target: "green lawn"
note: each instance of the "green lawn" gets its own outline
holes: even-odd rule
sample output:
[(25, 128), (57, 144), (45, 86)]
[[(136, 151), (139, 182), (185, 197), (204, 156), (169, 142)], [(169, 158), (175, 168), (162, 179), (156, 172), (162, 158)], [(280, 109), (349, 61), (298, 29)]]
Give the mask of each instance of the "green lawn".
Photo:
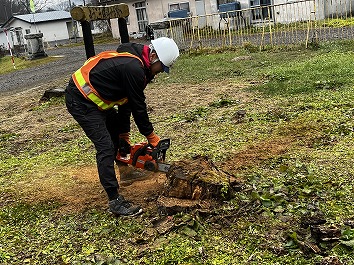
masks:
[(53, 61), (58, 60), (58, 58), (51, 57), (47, 57), (39, 59), (33, 60), (27, 60), (26, 58), (22, 57), (15, 57), (17, 56), (12, 57), (10, 56), (0, 57), (0, 74), (4, 74), (18, 70), (24, 69), (29, 67), (33, 67)]

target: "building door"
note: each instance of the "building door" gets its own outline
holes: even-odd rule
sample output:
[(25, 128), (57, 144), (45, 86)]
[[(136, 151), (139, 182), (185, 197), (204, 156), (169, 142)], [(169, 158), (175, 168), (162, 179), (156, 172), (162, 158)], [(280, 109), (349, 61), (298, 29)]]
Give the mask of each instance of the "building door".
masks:
[(75, 21), (69, 21), (71, 22), (66, 22), (67, 29), (68, 33), (69, 39), (73, 39), (77, 37), (78, 37), (78, 32), (77, 25)]
[(198, 17), (198, 27), (201, 28), (205, 27), (206, 25), (206, 20), (205, 13), (206, 15), (205, 9), (205, 5), (204, 0), (196, 0), (195, 5), (196, 3), (196, 14)]
[(17, 43), (17, 45), (22, 46), (24, 45), (24, 41), (22, 28), (20, 27), (16, 27), (15, 30), (16, 37)]
[(146, 26), (148, 25), (148, 21), (146, 9), (146, 2), (144, 1), (140, 2), (138, 2), (134, 4), (136, 11), (138, 24), (139, 32), (145, 32)]

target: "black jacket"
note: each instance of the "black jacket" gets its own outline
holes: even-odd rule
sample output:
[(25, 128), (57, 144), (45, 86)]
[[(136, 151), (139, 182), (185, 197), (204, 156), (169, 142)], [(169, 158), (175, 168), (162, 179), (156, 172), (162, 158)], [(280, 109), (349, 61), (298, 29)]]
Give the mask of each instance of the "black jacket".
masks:
[(128, 52), (137, 56), (143, 60), (145, 66), (142, 66), (141, 62), (135, 58), (127, 57), (119, 57), (103, 60), (102, 60), (90, 71), (90, 81), (93, 86), (102, 97), (110, 101), (116, 101), (125, 97), (128, 97), (128, 103), (118, 107), (118, 120), (119, 124), (116, 125), (120, 127), (120, 132), (130, 132), (130, 115), (132, 114), (135, 122), (141, 134), (146, 136), (153, 132), (153, 127), (149, 119), (145, 99), (144, 90), (147, 84), (153, 77), (151, 74), (146, 62), (144, 62), (143, 53), (144, 45), (135, 43), (125, 43), (120, 45), (117, 49), (118, 52)]

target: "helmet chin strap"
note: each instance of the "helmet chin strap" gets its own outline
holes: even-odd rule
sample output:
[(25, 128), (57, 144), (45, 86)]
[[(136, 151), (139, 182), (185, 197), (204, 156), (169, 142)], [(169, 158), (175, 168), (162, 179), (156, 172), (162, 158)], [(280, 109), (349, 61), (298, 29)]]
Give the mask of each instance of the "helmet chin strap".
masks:
[(149, 63), (151, 64), (149, 65), (153, 65), (155, 63), (160, 61), (159, 58), (157, 58)]
[[(149, 55), (151, 56), (153, 52), (154, 53), (156, 54), (156, 52), (152, 44), (149, 45), (150, 51)], [(150, 65), (152, 65), (157, 62), (160, 61), (158, 57), (156, 59), (150, 62)]]

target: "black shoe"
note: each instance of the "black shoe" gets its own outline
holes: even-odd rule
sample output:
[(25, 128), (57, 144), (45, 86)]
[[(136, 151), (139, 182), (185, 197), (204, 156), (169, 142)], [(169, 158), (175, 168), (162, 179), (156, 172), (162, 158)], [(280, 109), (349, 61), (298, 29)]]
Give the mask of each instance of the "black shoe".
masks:
[(109, 211), (118, 216), (135, 216), (142, 213), (143, 209), (139, 206), (133, 205), (128, 201), (125, 200), (123, 196), (119, 195), (117, 199), (109, 201)]

